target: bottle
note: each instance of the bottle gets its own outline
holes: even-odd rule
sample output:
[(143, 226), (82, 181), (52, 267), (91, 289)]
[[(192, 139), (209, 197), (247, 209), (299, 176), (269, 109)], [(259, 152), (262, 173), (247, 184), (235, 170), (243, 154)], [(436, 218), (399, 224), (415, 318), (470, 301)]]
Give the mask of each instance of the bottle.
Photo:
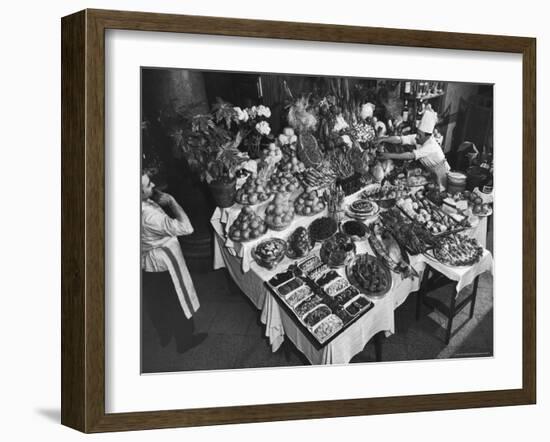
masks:
[(408, 101), (406, 99), (405, 101), (402, 113), (403, 122), (405, 123), (408, 121), (409, 115)]

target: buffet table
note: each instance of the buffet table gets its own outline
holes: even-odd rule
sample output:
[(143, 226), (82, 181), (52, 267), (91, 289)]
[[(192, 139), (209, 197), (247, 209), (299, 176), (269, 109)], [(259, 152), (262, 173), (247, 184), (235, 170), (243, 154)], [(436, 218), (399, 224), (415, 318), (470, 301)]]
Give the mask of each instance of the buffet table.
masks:
[[(378, 299), (371, 299), (375, 306), (323, 347), (318, 347), (311, 339), (295, 322), (294, 318), (285, 310), (264, 283), (296, 261), (285, 257), (275, 269), (270, 271), (258, 265), (251, 256), (251, 252), (257, 243), (268, 237), (287, 238), (298, 226), (307, 226), (317, 217), (326, 216), (326, 212), (307, 217), (297, 216), (289, 227), (282, 231), (270, 231), (262, 237), (243, 244), (231, 241), (227, 235), (227, 229), (238, 214), (242, 206), (236, 204), (230, 208), (224, 209), (217, 208), (210, 220), (215, 233), (214, 250), (214, 269), (226, 268), (235, 282), (261, 313), (261, 322), (266, 326), (265, 335), (269, 341), (273, 352), (277, 351), (287, 336), (304, 356), (313, 364), (339, 364), (348, 363), (353, 356), (362, 351), (365, 345), (379, 332), (384, 332), (388, 335), (395, 332), (394, 310), (403, 303), (411, 292), (418, 291), (425, 267), (429, 265), (457, 282), (457, 292), (472, 281), (477, 276), (486, 271), (492, 271), (492, 254), (485, 249), (480, 261), (472, 266), (461, 268), (446, 266), (422, 254), (410, 257), (411, 265), (418, 273), (420, 277), (403, 278), (392, 271), (392, 287), (386, 295)], [(467, 235), (478, 237), (486, 233), (487, 223), (484, 217)], [(368, 241), (356, 242), (357, 254), (366, 253), (373, 254)], [(355, 200), (361, 191), (346, 197), (345, 203)], [(337, 271), (344, 276), (344, 268)], [(319, 250), (320, 245), (316, 245), (314, 252)], [(256, 211), (262, 211), (261, 205)]]

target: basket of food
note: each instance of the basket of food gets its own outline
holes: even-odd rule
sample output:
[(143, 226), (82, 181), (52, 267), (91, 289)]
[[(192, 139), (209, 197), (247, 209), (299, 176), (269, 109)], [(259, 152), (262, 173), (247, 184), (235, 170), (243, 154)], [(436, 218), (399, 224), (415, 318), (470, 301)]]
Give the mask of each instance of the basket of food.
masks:
[(258, 265), (271, 270), (277, 266), (285, 256), (287, 249), (287, 242), (278, 238), (270, 238), (259, 243), (252, 251), (252, 256)]

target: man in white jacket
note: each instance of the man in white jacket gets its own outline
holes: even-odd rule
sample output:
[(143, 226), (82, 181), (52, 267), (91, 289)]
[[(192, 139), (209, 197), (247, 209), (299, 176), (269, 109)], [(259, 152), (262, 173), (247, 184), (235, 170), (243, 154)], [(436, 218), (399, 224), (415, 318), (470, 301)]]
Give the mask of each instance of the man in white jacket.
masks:
[(175, 337), (178, 352), (183, 352), (201, 343), (208, 336), (204, 333), (193, 335), (194, 327), (193, 316), (200, 306), (193, 282), (184, 259), (177, 236), (193, 234), (193, 228), (187, 216), (182, 208), (171, 195), (154, 189), (155, 185), (147, 174), (143, 173), (141, 179), (141, 215), (142, 219), (141, 234), (141, 258), (143, 298), (153, 323), (160, 335), (161, 345), (165, 346)]

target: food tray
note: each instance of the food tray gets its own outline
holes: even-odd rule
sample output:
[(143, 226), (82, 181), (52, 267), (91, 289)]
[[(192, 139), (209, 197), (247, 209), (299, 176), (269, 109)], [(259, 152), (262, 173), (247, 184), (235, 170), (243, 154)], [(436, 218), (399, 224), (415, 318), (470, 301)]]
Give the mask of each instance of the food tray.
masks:
[(298, 304), (294, 306), (294, 311), (297, 316), (302, 320), (306, 315), (319, 305), (323, 304), (320, 296), (316, 295), (313, 295), (308, 298), (304, 299), (303, 301)]
[(321, 265), (308, 272), (307, 277), (314, 281), (318, 279), (323, 275), (331, 269), (325, 264), (321, 264)]
[[(455, 229), (450, 229), (444, 232), (440, 232), (436, 233), (432, 232), (426, 227), (425, 223), (421, 223), (416, 220), (409, 215), (404, 209), (398, 206), (398, 207), (404, 215), (414, 223), (420, 226), (430, 234), (435, 237), (441, 237), (461, 232), (470, 227), (458, 225)], [(448, 217), (454, 220), (454, 222), (458, 224), (458, 222), (448, 214), (444, 212), (432, 203), (431, 201), (427, 200), (435, 208), (433, 209), (437, 211), (443, 216)]]
[(304, 281), (300, 278), (298, 277), (294, 277), (296, 278), (291, 279), (278, 287), (277, 286), (277, 291), (280, 296), (285, 297), (299, 287), (304, 285)]
[(268, 281), (271, 286), (271, 287), (275, 288), (294, 278), (294, 276), (295, 276), (293, 271), (289, 269), (285, 272), (280, 273), (274, 276)]

